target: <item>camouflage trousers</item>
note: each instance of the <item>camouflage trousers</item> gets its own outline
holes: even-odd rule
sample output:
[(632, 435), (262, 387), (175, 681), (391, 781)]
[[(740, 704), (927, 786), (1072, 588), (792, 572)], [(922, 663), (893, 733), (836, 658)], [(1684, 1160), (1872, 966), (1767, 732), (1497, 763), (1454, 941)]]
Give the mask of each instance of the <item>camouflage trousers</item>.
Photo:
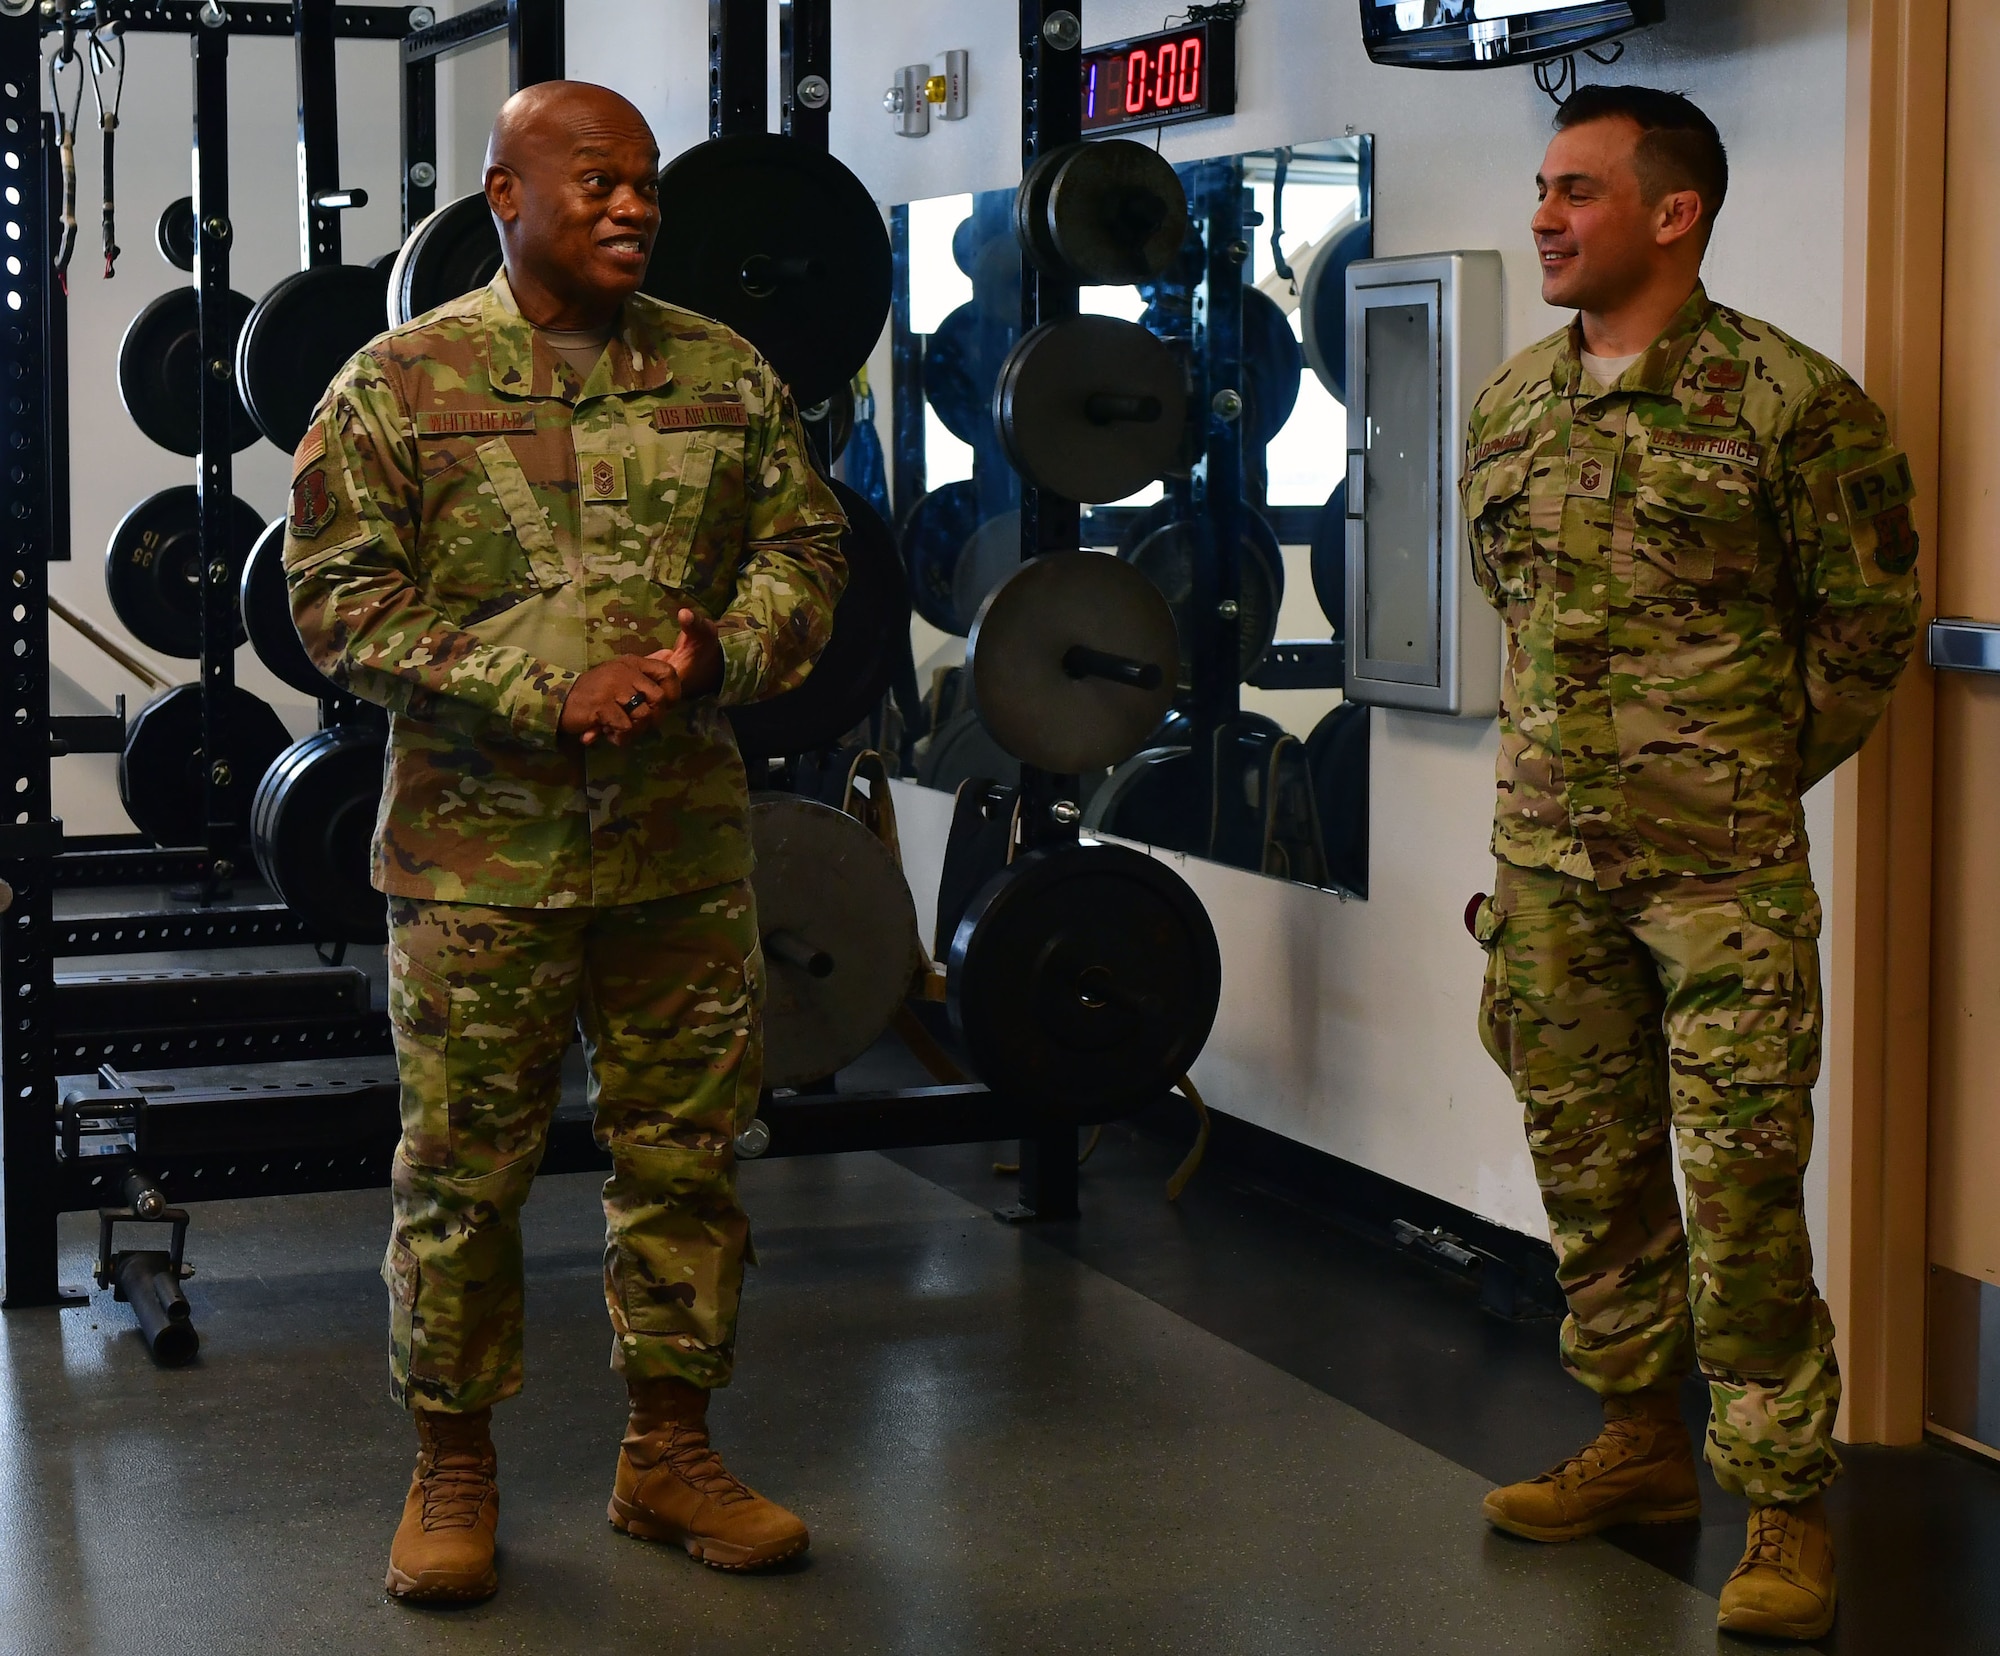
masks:
[[(1509, 1075), (1520, 1103), (1569, 1310), (1561, 1335), (1562, 1361), (1574, 1376), (1603, 1395), (1673, 1384), (1697, 1361), (1711, 1393), (1707, 1459), (1723, 1487), (1762, 1502), (1797, 1502), (1827, 1485), (1840, 1470), (1831, 1441), (1840, 1393), (1830, 1314), (1816, 1290), (1802, 1200), (1820, 1043), (1819, 903), (1803, 863), (1719, 877), (1658, 879), (1608, 891), (1553, 872), (1503, 863), (1474, 927), (1489, 956), (1480, 1020), (1487, 1050)], [(1671, 1175), (1675, 1147), (1688, 1194), (1685, 1216)]]
[(735, 1190), (734, 1134), (755, 1115), (761, 1074), (762, 962), (751, 887), (742, 882), (623, 907), (529, 910), (397, 899), (390, 904), (390, 1011), (400, 1075), (403, 1132), (393, 1168), (393, 1230), (383, 1272), (391, 1297), (391, 1376), (397, 1398), (408, 1406), (468, 1412), (513, 1395), (522, 1387), (523, 1271), (519, 1215), (541, 1160), (567, 1050), (581, 1025), (597, 1143), (610, 1151), (613, 1171), (602, 1192), (608, 1230), (603, 1282), (614, 1336), (612, 1366), (633, 1378), (678, 1377), (708, 1388), (728, 1382), (749, 1227)]

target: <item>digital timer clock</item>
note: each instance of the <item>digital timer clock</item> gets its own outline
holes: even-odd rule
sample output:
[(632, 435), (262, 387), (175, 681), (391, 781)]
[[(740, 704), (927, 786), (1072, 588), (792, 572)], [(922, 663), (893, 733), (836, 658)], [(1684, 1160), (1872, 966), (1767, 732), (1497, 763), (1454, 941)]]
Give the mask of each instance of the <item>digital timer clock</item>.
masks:
[(1087, 134), (1188, 121), (1235, 113), (1235, 41), (1232, 21), (1205, 22), (1086, 49), (1082, 58), (1082, 131)]

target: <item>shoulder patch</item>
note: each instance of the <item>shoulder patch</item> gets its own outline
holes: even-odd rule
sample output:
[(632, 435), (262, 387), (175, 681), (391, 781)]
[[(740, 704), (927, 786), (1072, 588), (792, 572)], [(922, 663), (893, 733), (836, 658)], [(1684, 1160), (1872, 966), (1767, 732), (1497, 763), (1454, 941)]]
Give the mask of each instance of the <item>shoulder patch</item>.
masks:
[(295, 479), (292, 486), (288, 529), (296, 539), (314, 539), (333, 522), (338, 513), (338, 501), (328, 483), (324, 465), (315, 463), (303, 470)]
[(1754, 467), (1762, 466), (1763, 445), (1740, 438), (1679, 430), (1654, 428), (1647, 432), (1648, 446), (1654, 450), (1683, 454), (1698, 458), (1727, 460)]
[(1519, 450), (1528, 446), (1535, 436), (1531, 430), (1521, 430), (1487, 439), (1476, 447), (1470, 459), (1469, 466), (1475, 468), (1499, 455)]
[(415, 417), (416, 434), (422, 436), (483, 435), (501, 433), (527, 433), (536, 430), (537, 418), (533, 409), (490, 408), (419, 413)]
[(295, 451), (293, 466), (294, 475), (323, 457), (326, 449), (326, 435), (324, 421), (314, 423)]
[(749, 422), (748, 409), (743, 403), (685, 404), (656, 408), (651, 415), (651, 424), (660, 432), (713, 427), (745, 428)]
[(1873, 519), (1912, 500), (1916, 491), (1906, 455), (1898, 452), (1870, 465), (1840, 475), (1837, 480), (1842, 509), (1851, 524)]

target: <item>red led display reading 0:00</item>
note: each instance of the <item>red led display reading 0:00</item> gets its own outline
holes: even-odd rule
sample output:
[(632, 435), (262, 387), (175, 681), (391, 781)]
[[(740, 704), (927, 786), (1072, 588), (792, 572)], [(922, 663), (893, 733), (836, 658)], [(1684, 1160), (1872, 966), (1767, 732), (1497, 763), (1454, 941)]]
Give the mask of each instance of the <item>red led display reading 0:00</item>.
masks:
[(1129, 117), (1177, 109), (1200, 101), (1201, 90), (1202, 39), (1192, 35), (1179, 41), (1163, 43), (1153, 50), (1135, 49), (1126, 56), (1123, 112)]
[[(1082, 80), (1082, 130), (1087, 133), (1189, 120), (1233, 111), (1233, 61), (1229, 41), (1214, 41), (1211, 22), (1173, 31), (1107, 44), (1085, 53)], [(1218, 95), (1228, 108), (1212, 108)]]

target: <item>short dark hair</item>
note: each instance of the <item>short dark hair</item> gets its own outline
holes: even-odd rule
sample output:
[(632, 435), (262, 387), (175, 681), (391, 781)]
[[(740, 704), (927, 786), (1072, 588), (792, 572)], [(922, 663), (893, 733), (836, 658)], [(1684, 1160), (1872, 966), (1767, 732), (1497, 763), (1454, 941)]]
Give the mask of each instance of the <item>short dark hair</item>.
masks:
[(1556, 111), (1553, 124), (1558, 131), (1600, 119), (1625, 116), (1642, 129), (1634, 160), (1642, 195), (1650, 203), (1675, 190), (1692, 189), (1699, 197), (1711, 227), (1727, 193), (1728, 167), (1726, 148), (1713, 121), (1687, 97), (1675, 92), (1633, 85), (1586, 85), (1572, 92)]

